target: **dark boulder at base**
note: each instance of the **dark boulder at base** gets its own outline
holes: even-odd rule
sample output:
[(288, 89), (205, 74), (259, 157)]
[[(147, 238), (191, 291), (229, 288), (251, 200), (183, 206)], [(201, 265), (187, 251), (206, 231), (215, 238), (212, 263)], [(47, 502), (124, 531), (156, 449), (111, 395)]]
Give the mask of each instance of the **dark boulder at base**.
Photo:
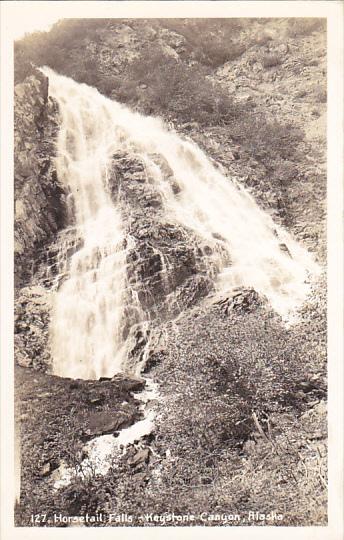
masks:
[(113, 433), (121, 429), (127, 428), (135, 422), (139, 415), (135, 409), (128, 407), (126, 411), (104, 411), (89, 413), (84, 420), (83, 434), (85, 438), (90, 438), (101, 435)]
[(120, 373), (114, 376), (111, 380), (116, 383), (121, 390), (128, 392), (139, 392), (143, 390), (146, 384), (145, 379), (137, 377), (125, 375)]

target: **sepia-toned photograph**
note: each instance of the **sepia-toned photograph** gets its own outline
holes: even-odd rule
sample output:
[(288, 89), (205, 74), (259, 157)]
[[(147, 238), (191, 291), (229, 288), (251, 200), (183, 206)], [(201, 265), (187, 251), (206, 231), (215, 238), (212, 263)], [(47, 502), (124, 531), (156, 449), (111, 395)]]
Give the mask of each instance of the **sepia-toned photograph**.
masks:
[(15, 527), (207, 527), (269, 527), (328, 526), (327, 396), (328, 392), (327, 331), (327, 22), (325, 17), (202, 17), (162, 18), (82, 18), (60, 18), (20, 31), (13, 42), (14, 68), (14, 336)]

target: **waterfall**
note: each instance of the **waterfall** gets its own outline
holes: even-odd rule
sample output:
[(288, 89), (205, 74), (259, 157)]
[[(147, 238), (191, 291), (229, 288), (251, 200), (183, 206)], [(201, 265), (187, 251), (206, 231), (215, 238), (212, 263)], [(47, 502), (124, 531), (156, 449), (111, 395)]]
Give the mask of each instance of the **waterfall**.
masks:
[[(143, 116), (103, 96), (95, 89), (57, 74), (45, 67), (44, 72), (49, 78), (50, 95), (58, 102), (61, 118), (56, 164), (58, 177), (71, 197), (75, 232), (82, 239), (82, 246), (70, 257), (68, 277), (55, 293), (51, 327), (51, 347), (55, 374), (72, 377), (93, 378), (112, 375), (121, 369), (130, 348), (134, 329), (127, 330), (126, 309), (133, 300), (127, 280), (127, 255), (131, 239), (126, 234), (120, 205), (111, 200), (107, 187), (108, 179), (108, 167), (115, 152), (124, 151), (139, 156), (145, 165), (151, 184), (162, 199), (163, 210), (169, 222), (184, 227), (206, 241), (211, 250), (210, 260), (217, 270), (215, 286), (219, 294), (224, 294), (239, 286), (251, 287), (267, 298), (273, 308), (285, 318), (301, 304), (307, 294), (309, 277), (318, 270), (310, 255), (265, 213), (257, 205), (250, 194), (234, 180), (224, 176), (197, 145), (168, 130), (160, 119)], [(168, 180), (153, 156), (162, 156), (170, 169), (173, 182)], [(142, 312), (137, 299), (137, 326), (146, 324), (150, 314)], [(288, 249), (281, 249), (283, 243)]]

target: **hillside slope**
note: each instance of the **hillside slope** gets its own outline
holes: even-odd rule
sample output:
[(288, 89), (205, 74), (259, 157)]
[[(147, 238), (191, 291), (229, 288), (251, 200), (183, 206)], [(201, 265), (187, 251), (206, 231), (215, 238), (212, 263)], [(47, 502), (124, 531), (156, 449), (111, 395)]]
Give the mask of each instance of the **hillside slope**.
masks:
[[(138, 517), (144, 513), (195, 514), (193, 525), (323, 525), (327, 522), (326, 447), (326, 392), (327, 387), (326, 342), (325, 224), (326, 216), (326, 34), (323, 20), (129, 20), (79, 20), (60, 21), (50, 32), (28, 36), (15, 44), (16, 155), (17, 247), (18, 288), (16, 292), (16, 396), (21, 404), (22, 464), (21, 503), (16, 512), (17, 526), (32, 526), (31, 515), (46, 511), (49, 521), (36, 522), (35, 526), (54, 526), (53, 513), (71, 516), (128, 512), (129, 503), (134, 525), (152, 525)], [(151, 335), (137, 333), (131, 361), (140, 360), (146, 382), (131, 375), (102, 381), (78, 381), (52, 375), (49, 335), (52, 290), (68, 273), (68, 258), (81, 247), (69, 224), (68, 192), (56, 176), (53, 159), (59, 118), (56, 103), (46, 97), (49, 80), (32, 66), (46, 65), (142, 113), (161, 117), (169, 129), (199, 144), (219, 170), (247, 188), (261, 207), (311, 252), (323, 270), (300, 312), (297, 323), (288, 327), (263, 298), (250, 288), (242, 288), (222, 299), (214, 297), (210, 278), (201, 266), (208, 249), (186, 229), (173, 227), (166, 221), (149, 175), (140, 161), (123, 152), (113, 155), (108, 182), (112, 198), (124, 205), (126, 228), (139, 247), (127, 261), (135, 284), (140, 278), (149, 294), (139, 299), (155, 321)], [(54, 482), (64, 467), (80, 468), (86, 441), (101, 434), (117, 434), (142, 418), (142, 405), (137, 394), (154, 381), (159, 386), (159, 400), (150, 398), (145, 406), (157, 413), (155, 430), (129, 446), (105, 476), (75, 476), (70, 484), (54, 490)], [(202, 520), (201, 514), (240, 514), (245, 521)], [(176, 191), (175, 179), (160, 156), (152, 157)], [(249, 512), (282, 514), (281, 520), (248, 519)], [(167, 287), (158, 252), (169, 260)], [(122, 526), (122, 522), (105, 522), (92, 526)]]

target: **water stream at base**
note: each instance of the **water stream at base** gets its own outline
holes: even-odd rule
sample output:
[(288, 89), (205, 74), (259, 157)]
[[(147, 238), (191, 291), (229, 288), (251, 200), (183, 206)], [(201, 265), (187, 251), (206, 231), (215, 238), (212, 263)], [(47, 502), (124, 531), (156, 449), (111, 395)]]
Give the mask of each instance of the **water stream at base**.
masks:
[[(45, 67), (44, 72), (49, 78), (49, 94), (58, 102), (61, 118), (61, 126), (58, 138), (56, 163), (58, 178), (70, 195), (72, 212), (76, 231), (83, 245), (70, 257), (68, 275), (56, 292), (50, 331), (54, 373), (62, 376), (90, 379), (113, 375), (122, 369), (133, 341), (134, 328), (128, 330), (125, 318), (126, 307), (135, 303), (137, 311), (137, 326), (149, 324), (149, 314), (144, 312), (128, 286), (126, 269), (128, 251), (133, 248), (132, 239), (125, 235), (120, 206), (111, 200), (108, 190), (108, 166), (114, 153), (124, 151), (141, 159), (145, 164), (150, 184), (162, 197), (166, 220), (191, 230), (212, 248), (212, 258), (218, 274), (215, 285), (219, 295), (239, 286), (252, 287), (260, 294), (265, 296), (276, 311), (286, 318), (304, 299), (308, 291), (307, 279), (319, 270), (308, 252), (293, 240), (287, 232), (274, 224), (271, 218), (259, 208), (249, 193), (236, 182), (224, 176), (210, 161), (198, 146), (167, 130), (161, 120), (132, 112), (128, 108), (101, 95), (97, 90), (57, 74)], [(171, 170), (177, 190), (173, 188), (154, 158), (161, 155)], [(289, 253), (280, 248), (282, 243), (287, 246)]]
[[(146, 386), (144, 390), (134, 395), (141, 403), (139, 410), (143, 413), (143, 418), (139, 420), (130, 426), (120, 431), (118, 436), (114, 438), (113, 434), (99, 436), (92, 439), (84, 445), (82, 452), (86, 457), (78, 464), (77, 468), (72, 469), (63, 461), (58, 468), (52, 473), (51, 477), (54, 489), (60, 489), (70, 484), (74, 477), (85, 478), (92, 478), (106, 475), (112, 467), (116, 467), (119, 459), (125, 454), (128, 446), (135, 445), (138, 450), (142, 438), (149, 435), (153, 431), (156, 419), (156, 404), (161, 401), (157, 383), (150, 379), (146, 379)], [(147, 411), (147, 405), (153, 403), (154, 405)]]

